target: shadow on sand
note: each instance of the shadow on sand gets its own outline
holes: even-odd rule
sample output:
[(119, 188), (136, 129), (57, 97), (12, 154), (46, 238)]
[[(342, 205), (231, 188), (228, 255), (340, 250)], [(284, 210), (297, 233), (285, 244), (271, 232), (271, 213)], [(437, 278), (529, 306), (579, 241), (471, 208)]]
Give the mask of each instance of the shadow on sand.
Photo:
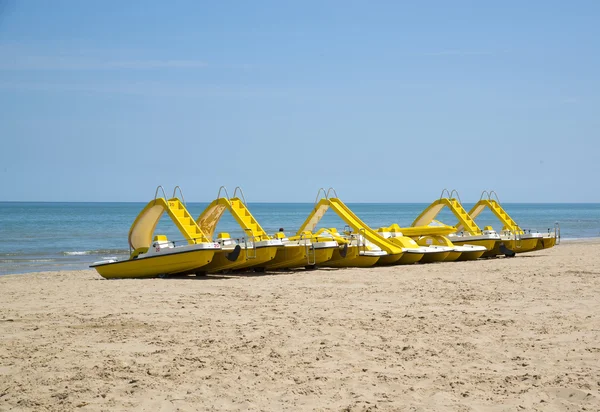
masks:
[(164, 277), (161, 279), (172, 280), (179, 280), (183, 279), (198, 280), (225, 279), (231, 279), (247, 277), (248, 278), (255, 277), (278, 276), (288, 276), (300, 273), (319, 272), (328, 272), (341, 270), (337, 268), (330, 268), (316, 267), (318, 268), (302, 269), (287, 269), (272, 271), (235, 271), (223, 273), (215, 273), (191, 275), (172, 275)]

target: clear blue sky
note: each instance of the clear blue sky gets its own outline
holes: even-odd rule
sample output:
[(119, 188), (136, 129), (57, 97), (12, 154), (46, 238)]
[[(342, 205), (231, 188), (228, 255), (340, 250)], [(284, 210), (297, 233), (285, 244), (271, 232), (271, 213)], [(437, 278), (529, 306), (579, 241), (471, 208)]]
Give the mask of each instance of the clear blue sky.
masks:
[(446, 187), (458, 189), (464, 201), (476, 201), (483, 189), (495, 189), (506, 202), (600, 202), (600, 23), (600, 1), (410, 2), (282, 1), (0, 1), (0, 200), (71, 201), (148, 201), (157, 185), (181, 185), (187, 200), (210, 201), (221, 185), (242, 186), (250, 201), (312, 202), (319, 186), (334, 186), (342, 199), (351, 202), (430, 202)]

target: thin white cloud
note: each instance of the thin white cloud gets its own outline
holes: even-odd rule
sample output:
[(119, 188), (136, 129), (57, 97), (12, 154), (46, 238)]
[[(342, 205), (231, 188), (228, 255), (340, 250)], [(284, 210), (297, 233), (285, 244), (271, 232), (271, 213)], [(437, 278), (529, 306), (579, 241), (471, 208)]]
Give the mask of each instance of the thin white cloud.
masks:
[[(216, 84), (177, 84), (157, 82), (132, 82), (122, 83), (108, 82), (88, 83), (90, 82), (74, 83), (54, 82), (0, 81), (0, 91), (6, 90), (29, 93), (51, 93), (93, 95), (133, 96), (146, 98), (225, 99), (275, 99), (309, 101), (331, 98), (336, 99), (344, 93), (348, 93), (348, 89), (328, 89), (318, 88), (319, 91), (305, 87), (276, 86), (262, 85)], [(417, 89), (429, 87), (425, 84), (396, 84), (394, 89)], [(356, 96), (366, 97), (363, 91), (358, 91)], [(374, 92), (367, 95), (371, 97), (378, 94)], [(352, 91), (349, 96), (353, 96)]]
[(73, 93), (113, 95), (128, 95), (150, 97), (204, 98), (286, 98), (295, 90), (256, 86), (222, 85), (178, 85), (148, 82), (119, 84), (83, 83), (60, 83), (38, 82), (0, 82), (0, 89), (30, 92)]
[(575, 104), (579, 102), (579, 99), (576, 97), (568, 97), (564, 99), (563, 99), (562, 103), (567, 104)]
[(493, 53), (488, 51), (476, 51), (454, 50), (443, 50), (445, 51), (427, 52), (423, 53), (423, 55), (428, 56), (486, 56), (493, 55)]
[(209, 67), (207, 62), (196, 60), (108, 60), (82, 58), (67, 56), (6, 56), (0, 59), (0, 70), (46, 70), (69, 71), (112, 70), (144, 70), (167, 69), (199, 69)]

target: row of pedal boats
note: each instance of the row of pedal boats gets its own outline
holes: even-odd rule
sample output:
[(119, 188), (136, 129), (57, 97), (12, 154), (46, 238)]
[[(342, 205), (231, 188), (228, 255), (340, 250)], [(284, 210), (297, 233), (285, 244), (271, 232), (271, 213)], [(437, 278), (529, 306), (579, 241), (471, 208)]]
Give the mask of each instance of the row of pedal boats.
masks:
[[(400, 227), (396, 224), (375, 229), (369, 227), (339, 199), (334, 189), (319, 190), (313, 209), (294, 236), (288, 236), (281, 230), (269, 236), (250, 212), (241, 189), (237, 187), (232, 198), (222, 186), (216, 199), (195, 219), (187, 210), (180, 187), (176, 187), (171, 198), (166, 197), (160, 185), (153, 199), (141, 211), (130, 228), (128, 238), (131, 254), (127, 260), (107, 259), (91, 264), (103, 278), (138, 278), (246, 271), (260, 272), (285, 269), (327, 267), (369, 267), (379, 265), (399, 265), (472, 260), (498, 256), (510, 256), (552, 247), (560, 241), (560, 227), (556, 224), (545, 233), (522, 230), (501, 206), (494, 192), (484, 192), (476, 205), (468, 213), (463, 207), (457, 192), (444, 190), (441, 196), (424, 210), (409, 227)], [(215, 233), (216, 226), (225, 212), (230, 212), (246, 236), (236, 239), (226, 233)], [(165, 213), (169, 216), (184, 238), (179, 241), (169, 240), (165, 235), (155, 234), (156, 226)], [(503, 225), (502, 231), (497, 232), (490, 227), (479, 229), (474, 220), (487, 207)], [(340, 232), (335, 228), (319, 228), (319, 223), (327, 211), (335, 212), (347, 225)], [(445, 225), (435, 219), (443, 208), (448, 208), (459, 221), (455, 226)]]

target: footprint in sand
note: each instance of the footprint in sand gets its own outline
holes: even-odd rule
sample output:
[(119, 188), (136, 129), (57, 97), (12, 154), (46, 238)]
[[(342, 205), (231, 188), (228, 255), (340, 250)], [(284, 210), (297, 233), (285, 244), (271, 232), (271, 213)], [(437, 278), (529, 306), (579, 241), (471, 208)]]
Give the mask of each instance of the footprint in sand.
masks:
[(576, 389), (566, 388), (552, 388), (545, 391), (549, 396), (566, 400), (573, 402), (586, 402), (595, 401), (596, 397), (592, 394), (588, 392)]

